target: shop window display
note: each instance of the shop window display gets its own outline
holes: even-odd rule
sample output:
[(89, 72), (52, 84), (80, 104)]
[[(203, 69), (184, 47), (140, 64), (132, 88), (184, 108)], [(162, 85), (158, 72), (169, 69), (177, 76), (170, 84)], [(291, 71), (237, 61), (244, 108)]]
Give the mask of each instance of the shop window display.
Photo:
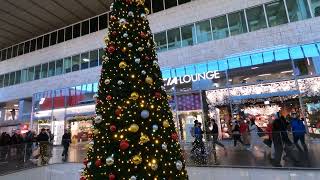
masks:
[(69, 128), (71, 131), (72, 143), (75, 144), (81, 143), (85, 143), (89, 141), (93, 138), (93, 130), (92, 125), (93, 127), (93, 121), (94, 117), (92, 116), (76, 116), (68, 119), (69, 127)]

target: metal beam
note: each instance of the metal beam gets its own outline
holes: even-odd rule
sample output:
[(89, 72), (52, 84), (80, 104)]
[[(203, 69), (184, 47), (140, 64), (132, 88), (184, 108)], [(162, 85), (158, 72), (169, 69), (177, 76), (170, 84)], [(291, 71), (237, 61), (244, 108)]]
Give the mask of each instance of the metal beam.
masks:
[(74, 13), (66, 8), (61, 4), (55, 0), (50, 0), (53, 2), (61, 8), (68, 12), (70, 14), (77, 18), (79, 21), (83, 19), (80, 17), (75, 13)]

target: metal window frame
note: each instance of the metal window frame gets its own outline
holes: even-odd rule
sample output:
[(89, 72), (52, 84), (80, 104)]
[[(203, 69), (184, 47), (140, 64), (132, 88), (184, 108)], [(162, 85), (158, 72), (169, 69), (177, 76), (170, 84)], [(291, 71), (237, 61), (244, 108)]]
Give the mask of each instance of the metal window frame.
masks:
[(229, 35), (228, 37), (231, 37), (231, 33), (229, 21), (229, 13), (226, 14), (227, 24)]
[[(282, 0), (282, 1), (284, 5), (287, 18), (289, 24), (291, 22), (288, 9), (287, 5), (286, 0)], [(281, 0), (280, 1), (281, 3)]]
[(267, 28), (271, 27), (269, 25), (269, 23), (268, 18), (266, 10), (265, 3), (263, 5), (264, 14), (266, 22)]
[(243, 9), (244, 16), (247, 30), (247, 32), (251, 32), (249, 27), (248, 20), (246, 12), (247, 8)]
[(311, 15), (311, 18), (314, 18), (315, 16), (312, 10), (311, 4), (311, 0), (307, 0), (309, 11)]

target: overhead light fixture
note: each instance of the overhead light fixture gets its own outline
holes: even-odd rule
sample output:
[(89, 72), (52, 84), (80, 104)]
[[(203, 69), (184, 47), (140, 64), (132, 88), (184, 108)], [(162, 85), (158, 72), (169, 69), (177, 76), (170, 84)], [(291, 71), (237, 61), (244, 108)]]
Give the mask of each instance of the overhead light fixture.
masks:
[(19, 105), (18, 104), (14, 104), (14, 107), (18, 107)]
[(253, 69), (258, 69), (260, 67), (253, 67), (250, 69), (255, 70)]
[(262, 74), (257, 76), (260, 76), (258, 77), (270, 76), (272, 74)]
[(232, 82), (234, 80), (230, 79), (229, 78), (229, 82)]
[(289, 70), (287, 71), (282, 71), (281, 74), (293, 73), (293, 70)]
[(243, 80), (249, 80), (251, 78), (248, 77)]
[(83, 61), (85, 62), (89, 62), (91, 60), (87, 58), (84, 58)]

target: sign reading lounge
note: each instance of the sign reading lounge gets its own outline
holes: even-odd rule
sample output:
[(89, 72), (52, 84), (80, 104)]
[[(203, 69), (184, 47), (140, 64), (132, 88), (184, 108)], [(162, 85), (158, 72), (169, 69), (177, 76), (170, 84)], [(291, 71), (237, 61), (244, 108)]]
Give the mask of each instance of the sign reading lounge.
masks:
[(164, 85), (166, 86), (170, 86), (174, 85), (190, 83), (190, 82), (194, 82), (202, 80), (207, 80), (218, 79), (220, 78), (220, 74), (217, 70), (215, 71), (210, 71), (203, 73), (192, 75), (187, 75), (180, 77), (176, 77), (172, 78), (164, 79)]

